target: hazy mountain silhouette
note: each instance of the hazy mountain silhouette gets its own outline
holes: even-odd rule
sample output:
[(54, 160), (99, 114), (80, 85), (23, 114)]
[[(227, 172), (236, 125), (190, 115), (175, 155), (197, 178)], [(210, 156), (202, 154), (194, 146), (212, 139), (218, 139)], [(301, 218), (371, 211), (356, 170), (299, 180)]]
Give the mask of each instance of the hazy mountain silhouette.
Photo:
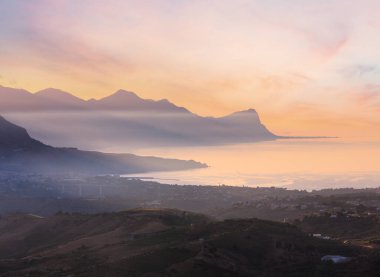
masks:
[(192, 161), (184, 161), (172, 159), (165, 159), (153, 157), (141, 157), (130, 154), (107, 154), (99, 152), (83, 151), (73, 148), (57, 148), (46, 145), (30, 137), (25, 129), (11, 123), (2, 117), (0, 117), (0, 170), (5, 171), (15, 171), (45, 173), (52, 174), (57, 173), (112, 174), (135, 173), (153, 171), (160, 171), (181, 170), (204, 167), (207, 165)]
[(0, 86), (0, 111), (17, 111), (34, 110), (41, 106), (41, 104), (36, 96), (25, 90), (21, 89), (16, 89)]
[(66, 146), (75, 145), (88, 149), (105, 149), (111, 145), (116, 149), (128, 147), (182, 146), (187, 145), (210, 145), (271, 140), (279, 138), (273, 134), (261, 123), (258, 113), (252, 109), (235, 113), (221, 118), (203, 117), (197, 115), (184, 108), (177, 106), (165, 99), (157, 101), (141, 98), (134, 93), (122, 90), (102, 99), (86, 101), (73, 96), (69, 93), (54, 89), (47, 89), (34, 94), (22, 90), (0, 87), (0, 109), (9, 119), (31, 130), (34, 137), (54, 145)]
[(113, 94), (98, 100), (92, 99), (87, 101), (74, 96), (68, 92), (63, 91), (58, 89), (50, 88), (39, 91), (34, 94), (22, 89), (16, 89), (0, 86), (0, 110), (5, 111), (17, 112), (36, 111), (44, 111), (73, 109), (82, 110), (107, 110), (118, 111), (122, 110), (145, 111), (182, 112), (189, 112), (185, 108), (179, 107), (164, 99), (156, 101), (149, 99), (143, 99), (136, 95), (135, 93), (123, 90), (119, 90)]
[(49, 108), (54, 108), (59, 110), (70, 109), (81, 109), (85, 108), (86, 103), (87, 102), (77, 97), (76, 97), (69, 93), (64, 91), (52, 88), (48, 88), (48, 89), (41, 90), (34, 94), (41, 102), (45, 106), (49, 106)]
[(141, 98), (133, 92), (122, 90), (120, 90), (115, 93), (107, 97), (103, 98), (99, 100), (93, 100), (88, 102), (90, 108), (94, 109), (107, 110), (119, 110), (142, 111), (153, 111), (176, 112), (188, 112), (185, 108), (179, 107), (171, 103), (165, 99), (157, 101), (146, 99)]

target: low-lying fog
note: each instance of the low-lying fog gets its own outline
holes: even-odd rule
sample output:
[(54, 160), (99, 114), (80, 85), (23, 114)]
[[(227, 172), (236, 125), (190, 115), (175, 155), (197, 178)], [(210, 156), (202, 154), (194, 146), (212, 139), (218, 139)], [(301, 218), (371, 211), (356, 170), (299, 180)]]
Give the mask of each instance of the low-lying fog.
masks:
[(53, 146), (77, 147), (86, 150), (105, 150), (114, 152), (120, 148), (132, 150), (137, 147), (178, 146), (201, 145), (209, 145), (244, 142), (273, 139), (275, 136), (268, 131), (261, 123), (258, 114), (253, 110), (249, 110), (221, 118), (201, 117), (188, 112), (177, 112), (173, 113), (159, 112), (150, 112), (84, 111), (44, 112), (6, 113), (2, 114), (11, 122), (27, 129), (31, 136), (43, 142)]
[[(365, 187), (378, 186), (380, 179), (380, 141), (352, 140), (348, 138), (332, 139), (295, 139), (268, 141), (255, 143), (210, 146), (207, 123), (199, 128), (199, 119), (190, 114), (154, 114), (103, 112), (92, 113), (76, 112), (70, 114), (66, 113), (22, 113), (4, 114), (13, 123), (26, 127), (31, 135), (45, 143), (55, 146), (63, 146), (76, 147), (87, 150), (98, 150), (108, 152), (126, 152), (142, 155), (194, 160), (207, 163), (211, 168), (181, 172), (145, 174), (143, 176), (160, 178), (163, 183), (214, 185), (283, 186), (294, 188), (309, 189), (336, 187)], [(199, 142), (202, 138), (207, 146), (183, 146), (182, 143), (191, 144), (193, 138)], [(219, 129), (220, 133), (230, 139), (229, 134)], [(236, 136), (241, 130), (233, 130), (231, 136)], [(221, 134), (220, 145), (224, 138)]]

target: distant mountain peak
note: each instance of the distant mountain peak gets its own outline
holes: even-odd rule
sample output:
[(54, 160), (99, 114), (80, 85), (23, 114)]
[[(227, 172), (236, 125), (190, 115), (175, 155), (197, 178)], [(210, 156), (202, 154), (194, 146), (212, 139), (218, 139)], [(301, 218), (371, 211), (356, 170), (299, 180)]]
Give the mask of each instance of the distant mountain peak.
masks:
[(49, 88), (33, 93), (24, 90), (5, 87), (0, 86), (0, 97), (1, 95), (0, 107), (0, 111), (46, 111), (83, 110), (87, 111), (92, 110), (109, 110), (143, 112), (159, 112), (168, 113), (185, 112), (190, 113), (187, 109), (177, 106), (166, 99), (158, 100), (146, 99), (142, 98), (134, 92), (122, 89), (117, 90), (116, 92), (106, 97), (97, 100), (93, 99), (87, 101), (77, 97), (68, 92), (59, 89)]
[(133, 92), (121, 89), (114, 93), (99, 100), (97, 101), (103, 101), (118, 100), (116, 101), (123, 100), (127, 100), (125, 101), (132, 100), (143, 100), (143, 99)]
[(135, 93), (127, 90), (120, 89), (111, 95), (101, 99), (93, 101), (87, 101), (91, 104), (98, 109), (114, 109), (125, 110), (142, 111), (179, 112), (189, 112), (185, 109), (177, 106), (166, 99), (157, 100), (147, 99), (142, 98)]
[(233, 113), (226, 116), (225, 117), (225, 118), (229, 117), (246, 116), (253, 116), (258, 117), (258, 114), (256, 110), (251, 108), (250, 109), (239, 111)]
[(51, 88), (46, 88), (48, 89), (44, 89), (37, 92), (34, 94), (38, 97), (43, 97), (43, 98), (57, 101), (72, 102), (84, 102), (84, 100), (71, 94), (71, 93), (59, 89)]
[(157, 102), (171, 104), (175, 105), (172, 103), (167, 99), (162, 99), (157, 101)]
[(261, 124), (261, 121), (259, 115), (255, 109), (249, 108), (251, 109), (249, 109), (236, 112), (221, 118), (224, 120), (234, 124), (244, 124), (242, 125), (248, 124), (252, 124), (256, 123), (257, 124)]
[(8, 87), (0, 85), (0, 92), (3, 93), (7, 93), (15, 95), (16, 94), (20, 94), (20, 93), (24, 95), (33, 95), (28, 91), (24, 89), (18, 88), (16, 88)]
[(232, 115), (247, 114), (257, 114), (257, 111), (255, 109), (249, 108), (249, 109), (236, 112), (231, 114)]
[(71, 94), (67, 92), (60, 89), (52, 88), (47, 88), (42, 90), (41, 90), (35, 93), (36, 94), (41, 94), (39, 95), (46, 94), (63, 94), (68, 95), (68, 94), (72, 95)]
[(123, 89), (120, 89), (118, 90), (113, 94), (116, 95), (118, 94), (123, 95), (131, 95), (141, 98), (134, 92)]

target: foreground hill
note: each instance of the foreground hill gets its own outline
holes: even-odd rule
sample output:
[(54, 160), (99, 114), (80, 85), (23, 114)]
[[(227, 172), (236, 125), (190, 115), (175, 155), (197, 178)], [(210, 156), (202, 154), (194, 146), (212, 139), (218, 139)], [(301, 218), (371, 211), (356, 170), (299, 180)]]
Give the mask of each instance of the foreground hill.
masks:
[[(263, 125), (256, 110), (250, 109), (219, 118), (199, 116), (182, 107), (177, 106), (165, 99), (156, 101), (149, 99), (144, 99), (132, 92), (120, 90), (109, 96), (98, 100), (82, 100), (66, 92), (55, 89), (47, 89), (33, 94), (27, 91), (8, 88), (0, 86), (0, 110), (12, 121), (33, 131), (33, 136), (52, 145), (77, 146), (88, 149), (104, 149), (111, 145), (115, 148), (125, 148), (129, 146), (141, 146), (145, 147), (187, 145), (210, 145), (271, 140), (278, 138)], [(57, 126), (70, 126), (70, 128), (57, 128)]]
[(337, 216), (332, 216), (329, 214), (324, 215), (310, 215), (303, 218), (303, 219), (296, 222), (297, 226), (306, 232), (323, 234), (349, 242), (371, 248), (376, 248), (380, 249), (380, 226), (379, 217), (372, 215), (366, 217), (362, 216), (346, 216), (341, 214)]
[(4, 171), (29, 172), (52, 174), (63, 174), (67, 173), (86, 174), (116, 174), (135, 173), (153, 171), (160, 171), (181, 170), (206, 167), (206, 165), (193, 161), (184, 161), (172, 159), (165, 159), (153, 157), (142, 157), (130, 154), (107, 154), (99, 152), (83, 151), (73, 148), (57, 148), (46, 145), (30, 137), (25, 129), (11, 123), (4, 118), (0, 116), (0, 170)]
[[(342, 245), (337, 242), (312, 238), (290, 225), (254, 219), (214, 222), (204, 216), (175, 210), (132, 210), (127, 212), (93, 215), (69, 214), (60, 214), (46, 219), (32, 215), (14, 215), (0, 219), (0, 276), (7, 276), (188, 276), (355, 276), (360, 273), (372, 276), (372, 261), (378, 261), (376, 257), (369, 257), (363, 262), (359, 250)], [(330, 254), (337, 254), (355, 257), (349, 264), (337, 265), (321, 262), (321, 257)], [(356, 266), (361, 262), (361, 267)]]

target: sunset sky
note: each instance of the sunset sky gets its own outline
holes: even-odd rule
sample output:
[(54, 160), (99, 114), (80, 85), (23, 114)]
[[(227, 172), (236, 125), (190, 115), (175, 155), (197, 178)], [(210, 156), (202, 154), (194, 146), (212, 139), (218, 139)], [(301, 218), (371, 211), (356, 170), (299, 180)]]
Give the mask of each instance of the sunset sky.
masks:
[(104, 97), (121, 88), (134, 91), (142, 97), (156, 99), (166, 98), (201, 115), (217, 116), (252, 107), (259, 111), (265, 124), (281, 134), (319, 134), (347, 136), (364, 135), (370, 137), (380, 137), (379, 125), (380, 121), (380, 1), (375, 0), (190, 0), (28, 0), (0, 0), (0, 85), (27, 89), (33, 92), (49, 87), (65, 90), (85, 99)]

